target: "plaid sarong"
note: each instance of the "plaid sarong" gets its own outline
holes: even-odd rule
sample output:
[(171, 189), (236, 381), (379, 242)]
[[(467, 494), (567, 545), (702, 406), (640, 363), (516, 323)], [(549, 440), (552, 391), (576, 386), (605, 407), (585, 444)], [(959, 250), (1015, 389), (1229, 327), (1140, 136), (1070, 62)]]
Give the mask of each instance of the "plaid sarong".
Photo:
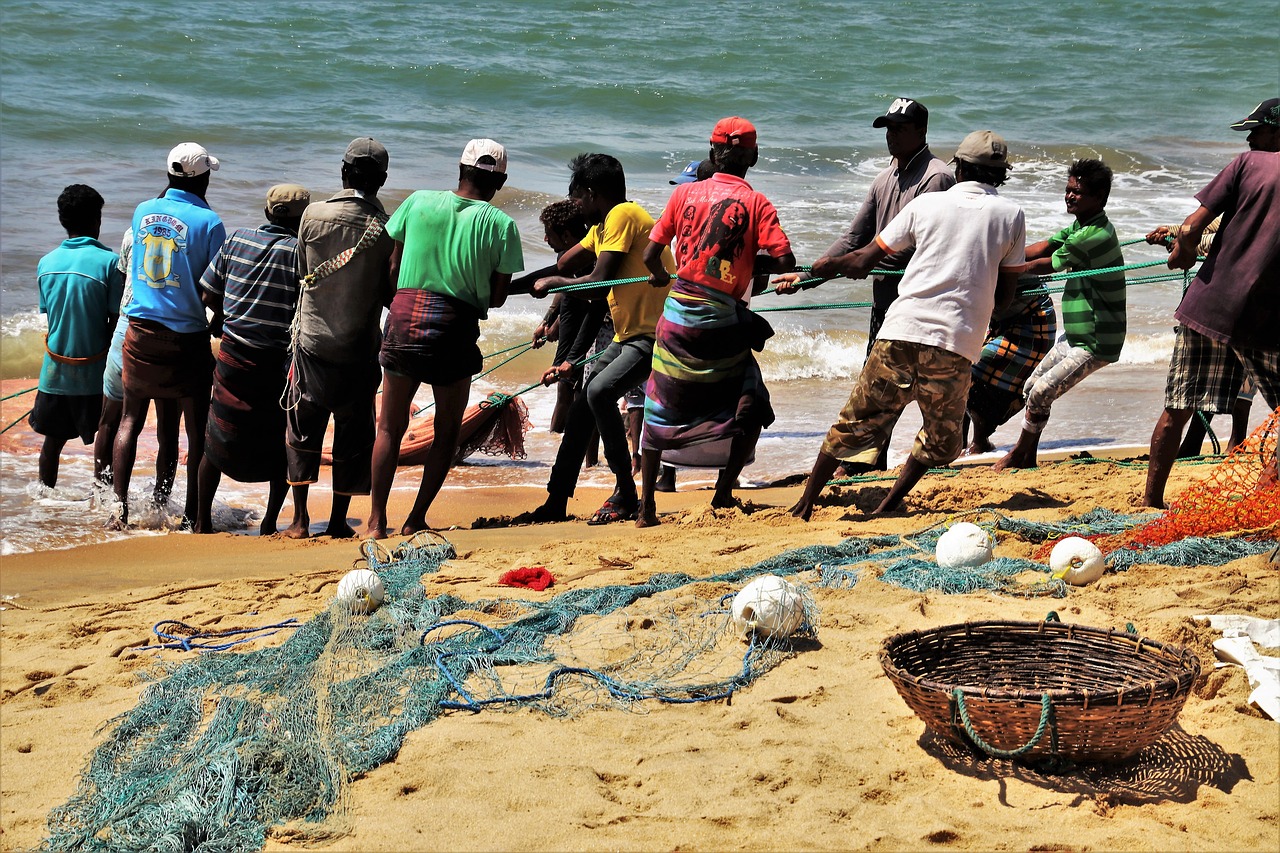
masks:
[(972, 366), (972, 377), (975, 384), (982, 383), (1008, 391), (1019, 392), (1036, 367), (1053, 346), (1056, 332), (1056, 320), (1052, 299), (1047, 293), (1034, 294), (1017, 294), (1008, 309), (992, 321), (979, 360)]
[[(760, 350), (773, 332), (766, 321), (728, 294), (678, 278), (666, 300), (656, 331), (651, 375), (646, 385), (643, 447), (663, 451), (663, 460), (677, 464), (722, 467), (727, 459), (730, 442), (749, 424), (768, 427), (775, 417), (758, 365), (751, 350)], [(717, 453), (706, 453), (712, 443), (717, 445)], [(697, 447), (697, 452), (680, 453), (681, 449)]]
[(446, 385), (480, 372), (484, 358), (477, 344), (479, 336), (479, 314), (474, 307), (463, 301), (440, 293), (412, 288), (400, 288), (394, 296), (386, 322), (379, 361), (385, 369), (426, 384)]
[(285, 436), (286, 418), (279, 402), (286, 382), (288, 359), (287, 350), (252, 347), (223, 336), (216, 356), (213, 387), (205, 438), (205, 457), (223, 473), (239, 482), (260, 482), (286, 478)]

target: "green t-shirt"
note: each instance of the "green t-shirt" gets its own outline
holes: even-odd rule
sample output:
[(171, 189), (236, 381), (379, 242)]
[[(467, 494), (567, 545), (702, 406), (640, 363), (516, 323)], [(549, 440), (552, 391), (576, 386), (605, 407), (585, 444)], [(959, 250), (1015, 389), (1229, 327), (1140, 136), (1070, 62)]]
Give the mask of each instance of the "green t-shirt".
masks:
[(482, 319), (487, 317), (490, 298), (490, 277), (494, 272), (512, 274), (521, 271), (524, 266), (520, 237), (514, 219), (487, 202), (463, 198), (450, 191), (416, 191), (395, 210), (385, 229), (393, 239), (404, 244), (398, 278), (398, 287), (427, 290), (452, 296), (474, 306)]
[[(1118, 360), (1123, 346), (1126, 329), (1125, 275), (1123, 271), (1067, 279), (1061, 301), (1063, 330), (1069, 343), (1087, 350), (1100, 360), (1114, 362)], [(1124, 262), (1121, 249), (1114, 228), (1102, 211), (1086, 223), (1076, 221), (1048, 239), (1054, 272), (1090, 270), (1122, 266)]]

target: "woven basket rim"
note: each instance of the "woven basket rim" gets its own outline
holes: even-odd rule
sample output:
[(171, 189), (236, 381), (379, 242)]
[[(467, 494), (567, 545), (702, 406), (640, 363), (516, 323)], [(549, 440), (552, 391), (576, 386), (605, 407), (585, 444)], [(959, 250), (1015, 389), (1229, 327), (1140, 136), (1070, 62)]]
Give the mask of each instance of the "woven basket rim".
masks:
[[(1137, 691), (1149, 691), (1153, 695), (1163, 688), (1177, 693), (1188, 689), (1201, 670), (1199, 658), (1191, 650), (1115, 628), (1102, 628), (1056, 621), (981, 620), (940, 626), (897, 633), (882, 641), (879, 656), (882, 667), (891, 680), (906, 682), (925, 689), (951, 693), (958, 688), (965, 695), (992, 699), (1039, 703), (1046, 693), (1057, 704), (1066, 701), (1082, 701), (1089, 706), (1124, 702), (1124, 697)], [(1087, 638), (1124, 641), (1137, 656), (1149, 651), (1180, 667), (1178, 673), (1097, 690), (1079, 688), (1037, 689), (1029, 688), (996, 688), (950, 683), (909, 672), (897, 665), (891, 658), (893, 647), (914, 639), (947, 633), (972, 633), (1002, 628), (1034, 628), (1061, 643), (1064, 634), (1068, 640)]]

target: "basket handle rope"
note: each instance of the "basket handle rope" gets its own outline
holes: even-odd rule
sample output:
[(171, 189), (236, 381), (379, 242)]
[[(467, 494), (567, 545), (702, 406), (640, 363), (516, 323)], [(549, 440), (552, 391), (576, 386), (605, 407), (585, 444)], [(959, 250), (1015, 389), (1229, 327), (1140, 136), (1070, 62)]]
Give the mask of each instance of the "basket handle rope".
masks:
[(1022, 746), (1011, 750), (1002, 750), (988, 744), (977, 734), (970, 721), (961, 688), (955, 688), (952, 693), (964, 730), (974, 744), (987, 754), (1001, 758), (1016, 758), (1026, 753), (1035, 747), (1048, 729), (1052, 728), (1051, 742), (1054, 755), (1057, 750), (1057, 737), (1056, 724), (1051, 727), (1052, 709), (1051, 698), (1047, 692), (1042, 695), (1041, 703), (1042, 707), (1041, 716), (1037, 729), (1028, 742)]

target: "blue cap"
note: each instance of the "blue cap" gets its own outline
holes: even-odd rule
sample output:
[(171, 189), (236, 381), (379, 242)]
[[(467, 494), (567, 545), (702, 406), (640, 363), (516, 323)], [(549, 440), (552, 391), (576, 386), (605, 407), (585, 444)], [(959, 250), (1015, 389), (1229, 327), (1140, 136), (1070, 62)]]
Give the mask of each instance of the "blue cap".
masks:
[(672, 185), (689, 183), (697, 181), (697, 171), (701, 161), (691, 161), (684, 169), (676, 179), (668, 181)]

